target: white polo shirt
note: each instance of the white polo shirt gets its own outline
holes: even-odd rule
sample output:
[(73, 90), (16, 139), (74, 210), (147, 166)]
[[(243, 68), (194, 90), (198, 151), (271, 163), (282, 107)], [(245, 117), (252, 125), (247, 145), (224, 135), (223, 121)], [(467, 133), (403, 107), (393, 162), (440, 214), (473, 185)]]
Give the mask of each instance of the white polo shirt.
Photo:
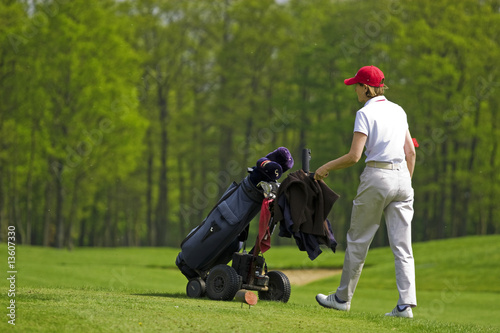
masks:
[(404, 148), (405, 139), (408, 126), (406, 113), (400, 106), (387, 100), (384, 96), (378, 96), (371, 99), (365, 103), (364, 107), (357, 111), (354, 128), (354, 132), (360, 132), (367, 135), (366, 148), (365, 155), (367, 156), (365, 162), (373, 161), (380, 162), (402, 163), (405, 159)]

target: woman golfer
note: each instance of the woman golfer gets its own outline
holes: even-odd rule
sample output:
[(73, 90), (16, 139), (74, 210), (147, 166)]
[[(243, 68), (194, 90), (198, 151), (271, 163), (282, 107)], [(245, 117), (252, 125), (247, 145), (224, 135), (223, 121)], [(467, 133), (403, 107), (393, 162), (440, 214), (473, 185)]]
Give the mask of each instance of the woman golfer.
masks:
[(366, 145), (366, 166), (360, 177), (360, 183), (353, 204), (350, 226), (347, 236), (347, 245), (340, 285), (334, 294), (329, 295), (317, 294), (316, 299), (321, 306), (349, 312), (352, 298), (362, 270), (369, 247), (384, 215), (391, 249), (394, 255), (397, 287), (399, 292), (399, 299), (395, 308), (385, 315), (412, 318), (412, 307), (417, 306), (416, 297), (414, 262), (411, 243), (411, 223), (413, 215), (413, 191), (411, 181), (414, 169), (416, 156), (415, 149), (409, 130), (406, 113), (400, 106), (389, 101), (384, 95), (384, 73), (376, 66), (365, 66), (360, 69), (353, 78), (344, 80), (345, 85), (354, 85), (358, 98), (364, 105), (356, 114), (352, 144), (348, 153), (321, 166), (315, 173), (315, 179), (320, 180), (328, 176), (328, 172), (352, 166), (358, 162)]

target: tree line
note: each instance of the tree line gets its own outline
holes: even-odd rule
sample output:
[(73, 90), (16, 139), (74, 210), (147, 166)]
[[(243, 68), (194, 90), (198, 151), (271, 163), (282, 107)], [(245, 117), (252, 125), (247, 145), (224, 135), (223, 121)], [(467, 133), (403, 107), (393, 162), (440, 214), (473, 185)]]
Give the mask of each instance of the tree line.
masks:
[[(267, 0), (163, 1), (4, 0), (0, 1), (0, 238), (5, 241), (8, 226), (16, 226), (20, 243), (60, 247), (87, 246), (177, 246), (191, 228), (199, 224), (227, 186), (245, 176), (247, 168), (276, 147), (287, 146), (294, 155), (298, 170), (302, 147), (312, 149), (311, 169), (347, 152), (350, 146), (355, 113), (360, 107), (353, 90), (343, 84), (343, 79), (354, 75), (359, 67), (373, 63), (384, 71), (389, 89), (386, 96), (406, 109), (412, 134), (419, 142), (414, 180), (415, 198), (414, 241), (500, 232), (499, 184), (499, 68), (500, 3), (496, 0), (432, 1), (406, 2), (398, 0), (365, 1), (353, 0), (276, 1)], [(326, 183), (341, 196), (330, 216), (338, 239), (343, 243), (363, 162), (354, 167), (331, 174)], [(384, 232), (379, 233), (373, 245), (387, 245)]]

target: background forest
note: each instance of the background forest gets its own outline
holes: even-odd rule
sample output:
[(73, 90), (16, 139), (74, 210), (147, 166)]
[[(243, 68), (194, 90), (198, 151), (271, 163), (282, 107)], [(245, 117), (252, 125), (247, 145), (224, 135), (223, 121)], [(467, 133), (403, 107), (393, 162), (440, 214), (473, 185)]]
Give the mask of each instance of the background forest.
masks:
[[(340, 0), (288, 1), (254, 0), (164, 0), (0, 0), (0, 240), (4, 242), (8, 225), (15, 225), (21, 243), (57, 247), (92, 246), (178, 246), (189, 230), (200, 223), (229, 183), (245, 177), (247, 167), (279, 146), (287, 146), (297, 161), (293, 170), (300, 168), (300, 154), (303, 147), (312, 149), (311, 169), (349, 151), (355, 114), (360, 107), (353, 88), (343, 85), (343, 79), (353, 76), (361, 65), (376, 65), (384, 71), (389, 89), (386, 96), (406, 109), (412, 135), (418, 139), (417, 162), (413, 183), (415, 194), (414, 241), (470, 235), (500, 233), (500, 186), (499, 182), (500, 100), (500, 0), (420, 1), (385, 0), (375, 1)], [(325, 182), (342, 197), (334, 206), (331, 217), (337, 239), (343, 242), (363, 162), (354, 167), (332, 173)], [(378, 233), (374, 246), (386, 245), (385, 231)]]

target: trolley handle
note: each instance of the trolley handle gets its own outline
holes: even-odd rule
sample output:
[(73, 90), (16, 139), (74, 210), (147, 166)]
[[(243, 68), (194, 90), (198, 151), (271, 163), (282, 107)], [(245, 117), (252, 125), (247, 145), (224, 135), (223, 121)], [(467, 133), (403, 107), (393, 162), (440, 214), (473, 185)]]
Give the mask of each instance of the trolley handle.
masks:
[(314, 179), (314, 173), (310, 173), (310, 166), (311, 154), (311, 150), (307, 148), (304, 148), (302, 151), (302, 170), (310, 177)]
[(305, 147), (302, 151), (302, 169), (307, 175), (309, 172), (310, 168), (311, 150), (306, 148)]

